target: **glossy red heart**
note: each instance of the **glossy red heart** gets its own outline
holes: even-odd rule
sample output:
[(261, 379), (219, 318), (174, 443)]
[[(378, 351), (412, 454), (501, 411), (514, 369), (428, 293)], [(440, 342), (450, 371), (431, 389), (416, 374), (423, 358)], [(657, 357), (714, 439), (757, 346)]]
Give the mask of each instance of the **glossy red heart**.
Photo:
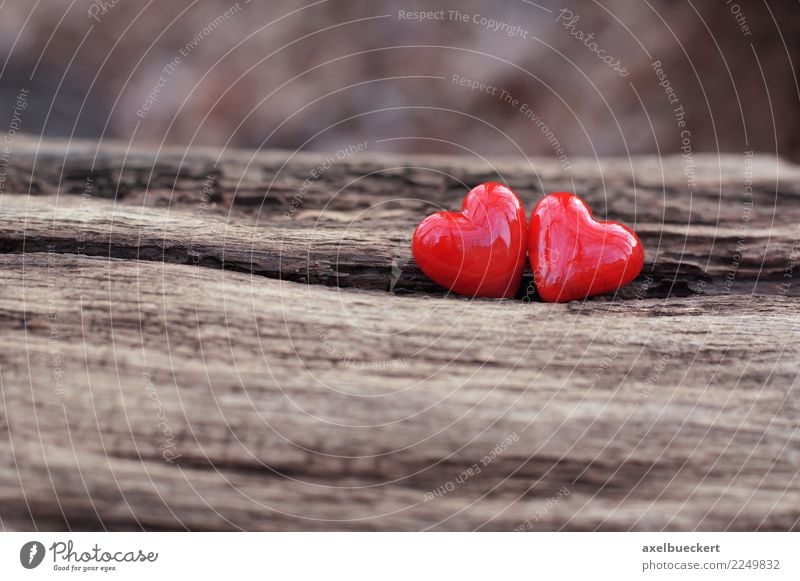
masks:
[(426, 275), (438, 284), (460, 294), (472, 297), (485, 297), (506, 298), (515, 296), (519, 288), (525, 262), (527, 230), (525, 212), (517, 196), (506, 186), (496, 183), (484, 183), (472, 189), (464, 199), (461, 212), (440, 212), (427, 217), (416, 227), (412, 242), (412, 253), (417, 264)]
[(544, 300), (550, 302), (565, 302), (613, 291), (629, 283), (637, 277), (643, 267), (644, 251), (640, 239), (629, 227), (617, 223), (596, 221), (593, 217), (590, 208), (580, 197), (570, 193), (561, 192), (548, 195), (537, 204), (531, 216), (528, 235), (529, 254), (537, 291)]

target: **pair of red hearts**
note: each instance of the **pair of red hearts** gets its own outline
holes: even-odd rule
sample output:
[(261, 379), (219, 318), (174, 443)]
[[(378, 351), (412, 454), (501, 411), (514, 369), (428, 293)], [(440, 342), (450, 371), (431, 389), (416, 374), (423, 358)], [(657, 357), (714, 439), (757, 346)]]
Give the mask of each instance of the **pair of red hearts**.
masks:
[(641, 271), (644, 259), (643, 247), (637, 235), (623, 224), (596, 221), (586, 203), (574, 194), (561, 192), (548, 195), (537, 204), (527, 226), (524, 209), (517, 196), (506, 186), (496, 183), (486, 183), (473, 188), (463, 200), (461, 212), (440, 212), (427, 217), (416, 228), (412, 242), (412, 251), (416, 262), (425, 274), (435, 282), (459, 294), (474, 297), (508, 298), (517, 295), (528, 251), (538, 294), (547, 302), (566, 302), (612, 291), (631, 282)]

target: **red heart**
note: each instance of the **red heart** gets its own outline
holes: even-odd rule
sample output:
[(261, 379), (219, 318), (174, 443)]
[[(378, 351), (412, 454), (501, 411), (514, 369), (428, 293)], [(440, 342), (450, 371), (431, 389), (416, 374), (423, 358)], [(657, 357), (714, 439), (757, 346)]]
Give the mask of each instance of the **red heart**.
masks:
[(627, 284), (637, 277), (643, 267), (644, 253), (640, 239), (629, 227), (617, 223), (596, 221), (586, 203), (579, 197), (570, 193), (561, 192), (546, 196), (537, 205), (532, 214), (528, 234), (529, 254), (537, 291), (544, 300), (550, 302), (566, 302), (612, 291)]
[(418, 226), (413, 234), (412, 251), (415, 261), (425, 274), (435, 282), (459, 294), (474, 297), (506, 298), (515, 296), (519, 288), (525, 261), (527, 229), (524, 208), (515, 194), (506, 186), (496, 183), (484, 183), (472, 189), (463, 200), (461, 212), (440, 212), (427, 217)]

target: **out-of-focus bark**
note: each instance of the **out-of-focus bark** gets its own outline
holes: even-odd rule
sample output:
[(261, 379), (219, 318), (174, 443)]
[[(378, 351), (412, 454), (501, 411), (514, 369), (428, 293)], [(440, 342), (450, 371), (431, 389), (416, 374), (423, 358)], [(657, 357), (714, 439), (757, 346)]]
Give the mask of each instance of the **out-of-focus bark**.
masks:
[[(30, 105), (23, 121), (24, 130), (52, 135), (109, 136), (153, 142), (222, 144), (327, 150), (368, 140), (373, 148), (409, 152), (477, 152), (482, 155), (533, 154), (576, 156), (681, 151), (683, 130), (688, 129), (691, 151), (764, 151), (799, 158), (797, 59), (800, 55), (800, 22), (795, 1), (679, 2), (574, 1), (570, 3), (509, 1), (492, 5), (474, 0), (455, 2), (346, 2), (335, 0), (305, 8), (287, 0), (253, 3), (207, 0), (194, 4), (188, 0), (127, 0), (101, 10), (86, 0), (77, 1), (71, 10), (58, 0), (5, 4), (0, 12), (0, 53), (8, 57), (2, 73), (2, 115), (10, 114), (19, 89), (30, 88)], [(453, 74), (497, 88), (494, 95), (453, 83)], [(659, 60), (678, 101), (671, 103), (651, 63)], [(444, 18), (422, 22), (400, 15), (417, 10), (440, 11)], [(595, 50), (620, 63), (630, 73), (623, 77), (599, 58)], [(684, 107), (686, 127), (677, 127), (675, 105)], [(156, 87), (158, 92), (148, 111), (142, 111)]]

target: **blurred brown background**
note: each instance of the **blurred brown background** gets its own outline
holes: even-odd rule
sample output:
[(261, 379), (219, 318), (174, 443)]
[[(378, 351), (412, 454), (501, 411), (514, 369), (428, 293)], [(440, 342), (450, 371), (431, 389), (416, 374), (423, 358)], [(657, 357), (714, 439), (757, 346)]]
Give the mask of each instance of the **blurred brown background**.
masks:
[[(0, 117), (11, 117), (16, 95), (24, 88), (30, 91), (21, 131), (52, 136), (106, 137), (145, 142), (330, 150), (369, 140), (370, 147), (388, 151), (552, 155), (563, 147), (565, 157), (681, 151), (681, 129), (652, 63), (659, 60), (685, 116), (693, 151), (764, 151), (799, 160), (797, 63), (800, 56), (800, 1), (767, 2), (601, 1), (405, 2), (328, 0), (304, 4), (286, 1), (172, 0), (10, 1), (0, 7)], [(519, 104), (451, 82), (454, 74), (507, 91)], [(416, 10), (443, 11), (443, 17), (420, 22), (400, 14)], [(599, 58), (597, 51), (620, 62), (630, 74), (623, 76)], [(522, 113), (522, 103), (537, 115), (533, 121)]]

